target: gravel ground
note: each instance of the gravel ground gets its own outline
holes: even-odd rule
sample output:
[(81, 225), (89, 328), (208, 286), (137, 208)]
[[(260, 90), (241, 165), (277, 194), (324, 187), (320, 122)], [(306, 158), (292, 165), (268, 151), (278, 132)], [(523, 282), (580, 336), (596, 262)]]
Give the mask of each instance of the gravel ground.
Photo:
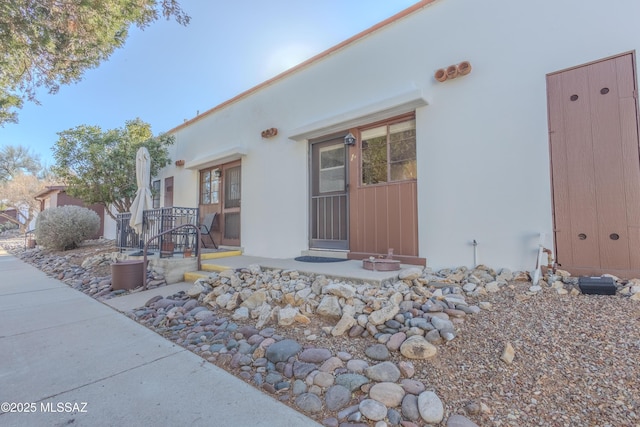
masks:
[[(437, 393), (445, 405), (446, 418), (453, 414), (463, 414), (480, 426), (630, 426), (640, 427), (640, 302), (622, 296), (562, 295), (547, 285), (537, 294), (529, 295), (528, 290), (531, 284), (527, 282), (514, 282), (498, 292), (483, 296), (482, 301), (489, 301), (494, 309), (467, 318), (463, 323), (458, 324), (458, 337), (445, 345), (439, 346), (437, 357), (427, 361), (413, 361), (416, 369), (415, 379), (421, 381)], [(324, 336), (313, 344), (350, 352), (356, 358), (364, 357), (363, 349), (374, 342), (370, 339), (335, 338)], [(278, 334), (302, 340), (303, 329), (279, 327)], [(509, 364), (500, 359), (507, 342), (516, 350), (513, 362)], [(21, 241), (9, 240), (0, 238), (0, 245), (13, 252), (18, 251)], [(479, 302), (469, 296), (469, 303)], [(395, 355), (396, 362), (402, 357)]]
[[(465, 407), (472, 412), (482, 403), (488, 406), (490, 413), (473, 418), (480, 425), (513, 426), (640, 426), (640, 303), (618, 296), (560, 295), (551, 288), (545, 288), (541, 293), (523, 301), (516, 296), (525, 296), (529, 283), (520, 283), (507, 290), (488, 296), (496, 310), (471, 318), (462, 326), (459, 338), (440, 348), (436, 360), (423, 364), (419, 379), (433, 386), (451, 411), (456, 412)], [(516, 349), (512, 365), (501, 362), (500, 357), (507, 341)]]

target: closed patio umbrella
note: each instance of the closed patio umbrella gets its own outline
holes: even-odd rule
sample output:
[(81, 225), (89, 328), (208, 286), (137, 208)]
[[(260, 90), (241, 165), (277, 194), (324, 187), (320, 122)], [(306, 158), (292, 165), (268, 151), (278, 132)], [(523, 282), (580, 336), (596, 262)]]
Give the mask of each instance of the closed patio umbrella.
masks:
[(136, 195), (132, 203), (130, 210), (131, 216), (130, 225), (139, 235), (142, 231), (143, 219), (143, 214), (144, 210), (152, 209), (152, 202), (151, 191), (149, 187), (150, 177), (150, 155), (148, 151), (145, 147), (141, 147), (137, 152), (136, 157), (136, 170), (137, 190)]

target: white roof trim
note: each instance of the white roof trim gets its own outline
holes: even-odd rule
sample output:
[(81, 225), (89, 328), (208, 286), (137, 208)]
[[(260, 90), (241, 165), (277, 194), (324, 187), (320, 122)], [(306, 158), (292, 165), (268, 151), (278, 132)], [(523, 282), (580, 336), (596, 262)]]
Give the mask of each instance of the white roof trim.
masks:
[(390, 98), (385, 99), (308, 124), (290, 131), (288, 138), (298, 141), (303, 140), (308, 140), (341, 131), (345, 131), (350, 128), (357, 127), (413, 111), (417, 108), (429, 105), (419, 88)]
[(227, 149), (214, 152), (204, 156), (198, 157), (185, 163), (184, 167), (187, 169), (200, 169), (218, 164), (225, 163), (239, 159), (247, 154), (247, 148), (243, 146), (234, 146)]

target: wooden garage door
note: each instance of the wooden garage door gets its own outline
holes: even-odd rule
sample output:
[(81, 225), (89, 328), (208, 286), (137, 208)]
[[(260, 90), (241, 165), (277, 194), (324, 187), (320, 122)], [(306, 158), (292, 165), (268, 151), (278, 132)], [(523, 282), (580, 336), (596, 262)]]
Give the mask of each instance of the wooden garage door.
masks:
[(637, 102), (633, 55), (629, 53), (575, 68), (548, 75), (547, 80), (555, 237), (557, 262), (562, 268), (576, 274), (593, 274), (611, 273), (627, 276), (640, 274), (640, 162), (638, 142)]

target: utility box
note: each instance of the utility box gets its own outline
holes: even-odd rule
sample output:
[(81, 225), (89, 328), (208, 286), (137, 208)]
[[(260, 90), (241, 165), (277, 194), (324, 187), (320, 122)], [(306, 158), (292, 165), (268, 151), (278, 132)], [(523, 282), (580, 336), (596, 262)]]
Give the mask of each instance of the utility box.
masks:
[(580, 290), (583, 294), (612, 295), (615, 295), (616, 291), (616, 286), (613, 278), (609, 277), (580, 277), (578, 283)]

